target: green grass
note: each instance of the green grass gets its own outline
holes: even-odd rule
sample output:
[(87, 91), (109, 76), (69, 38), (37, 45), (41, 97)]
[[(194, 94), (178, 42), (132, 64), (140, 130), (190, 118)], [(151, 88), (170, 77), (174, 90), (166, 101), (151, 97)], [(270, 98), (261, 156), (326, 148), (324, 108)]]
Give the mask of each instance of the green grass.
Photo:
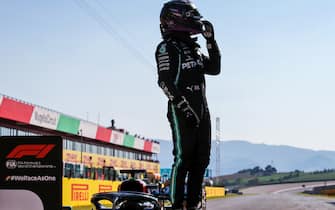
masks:
[(326, 172), (320, 173), (306, 172), (308, 173), (300, 172), (289, 172), (285, 173), (278, 173), (268, 176), (254, 176), (250, 177), (250, 176), (243, 178), (242, 177), (238, 178), (234, 178), (226, 180), (226, 186), (237, 185), (242, 187), (245, 186), (265, 185), (268, 184), (286, 183), (299, 182), (318, 181), (322, 181), (335, 180), (335, 172)]
[(289, 175), (289, 173), (276, 173), (278, 174), (274, 174), (270, 176), (262, 176), (258, 177), (260, 183), (261, 182), (272, 182), (276, 180), (278, 180), (284, 177)]
[(335, 178), (335, 172), (331, 172), (327, 173), (322, 173), (318, 174), (308, 173), (303, 173), (299, 176), (288, 179), (288, 181), (296, 182), (303, 181), (321, 181), (334, 180)]

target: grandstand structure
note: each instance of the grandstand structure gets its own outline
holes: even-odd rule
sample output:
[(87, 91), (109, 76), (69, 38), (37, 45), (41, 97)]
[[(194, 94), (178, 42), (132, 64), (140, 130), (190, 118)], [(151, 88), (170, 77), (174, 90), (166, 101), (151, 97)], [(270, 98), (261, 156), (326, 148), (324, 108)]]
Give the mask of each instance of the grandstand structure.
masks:
[(0, 136), (22, 136), (45, 135), (52, 135), (61, 136), (63, 140), (63, 150), (64, 176), (70, 176), (76, 178), (85, 178), (94, 177), (94, 179), (106, 179), (105, 168), (124, 169), (145, 169), (150, 172), (158, 174), (160, 170), (157, 155), (160, 151), (160, 147), (159, 142), (127, 133), (122, 129), (101, 126), (95, 123), (84, 120), (46, 108), (4, 95), (0, 94)]

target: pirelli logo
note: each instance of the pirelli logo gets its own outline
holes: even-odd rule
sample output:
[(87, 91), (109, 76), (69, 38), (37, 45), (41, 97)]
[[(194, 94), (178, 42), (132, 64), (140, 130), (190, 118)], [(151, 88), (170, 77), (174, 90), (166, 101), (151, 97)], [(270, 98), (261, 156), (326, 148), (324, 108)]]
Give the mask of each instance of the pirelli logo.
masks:
[(16, 146), (7, 156), (7, 158), (14, 158), (18, 159), (22, 158), (26, 156), (31, 156), (39, 159), (44, 158), (45, 158), (50, 151), (55, 147), (55, 144), (23, 144)]
[(89, 188), (88, 184), (72, 184), (71, 187), (71, 200), (74, 201), (85, 201), (89, 200)]
[(109, 185), (99, 185), (99, 192), (111, 192), (113, 190), (113, 186)]

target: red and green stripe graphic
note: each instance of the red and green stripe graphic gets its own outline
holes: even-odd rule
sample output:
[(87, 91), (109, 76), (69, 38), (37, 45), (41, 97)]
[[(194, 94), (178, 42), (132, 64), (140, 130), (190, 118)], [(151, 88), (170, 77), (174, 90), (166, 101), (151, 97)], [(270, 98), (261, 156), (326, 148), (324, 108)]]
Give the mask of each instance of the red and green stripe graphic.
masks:
[(152, 150), (152, 146), (154, 144), (150, 141), (148, 140), (144, 142), (144, 151), (149, 152), (153, 151)]
[(159, 153), (160, 149), (159, 144), (146, 140), (135, 138), (133, 135), (125, 134), (121, 132), (109, 129), (87, 121), (82, 120), (54, 111), (42, 107), (29, 104), (0, 94), (0, 118), (6, 119), (18, 122), (41, 127), (62, 132), (85, 137), (101, 141), (136, 149), (148, 152)]
[(31, 116), (32, 116), (33, 108), (33, 106), (22, 102), (13, 100), (5, 97), (3, 97), (0, 108), (0, 117), (2, 118), (9, 119), (15, 121), (29, 124)]
[(99, 126), (97, 131), (96, 138), (96, 139), (106, 142), (110, 142), (112, 130)]
[(133, 148), (134, 147), (135, 137), (130, 135), (126, 135), (128, 134), (124, 135), (124, 138), (123, 145), (127, 147)]
[(78, 130), (80, 123), (81, 122), (77, 119), (61, 114), (59, 118), (59, 123), (58, 121), (57, 129), (56, 130), (64, 132), (78, 135), (79, 134), (78, 131), (80, 130)]

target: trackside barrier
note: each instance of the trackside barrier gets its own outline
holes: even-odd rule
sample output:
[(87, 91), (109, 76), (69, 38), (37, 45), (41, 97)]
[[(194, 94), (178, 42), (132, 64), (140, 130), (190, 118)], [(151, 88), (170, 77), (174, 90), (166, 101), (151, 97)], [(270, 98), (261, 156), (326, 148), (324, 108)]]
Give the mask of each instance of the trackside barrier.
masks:
[(86, 206), (91, 204), (90, 200), (93, 194), (101, 192), (116, 192), (120, 183), (120, 181), (110, 181), (98, 180), (94, 180), (75, 178), (63, 178), (63, 187), (62, 200), (62, 204), (64, 207), (77, 206)]
[[(63, 210), (71, 210), (73, 206), (86, 206), (91, 205), (90, 200), (93, 194), (101, 192), (116, 192), (121, 181), (114, 181), (94, 180), (75, 178), (67, 178), (63, 177), (63, 191), (62, 196), (63, 196), (62, 200)], [(221, 197), (225, 196), (225, 188), (221, 187), (211, 187), (205, 186), (206, 194), (206, 198), (217, 197)], [(66, 208), (64, 209), (64, 207), (68, 207)]]
[(317, 194), (328, 195), (335, 195), (335, 185), (330, 185), (326, 186), (316, 187), (313, 188), (313, 192)]
[(206, 192), (206, 196), (207, 198), (216, 197), (221, 197), (225, 196), (225, 188), (223, 187), (210, 187), (206, 186), (205, 188)]

